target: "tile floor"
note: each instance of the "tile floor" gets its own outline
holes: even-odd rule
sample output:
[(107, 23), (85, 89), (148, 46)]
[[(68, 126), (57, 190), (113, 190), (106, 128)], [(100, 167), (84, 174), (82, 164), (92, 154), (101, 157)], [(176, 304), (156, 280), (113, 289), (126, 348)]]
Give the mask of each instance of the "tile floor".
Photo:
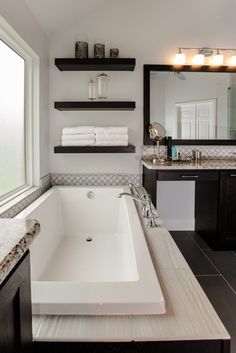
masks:
[(171, 234), (176, 243), (192, 270), (199, 282), (215, 309), (225, 326), (231, 336), (231, 353), (236, 353), (236, 252), (230, 251), (212, 251), (209, 247), (196, 232), (186, 231), (172, 231)]

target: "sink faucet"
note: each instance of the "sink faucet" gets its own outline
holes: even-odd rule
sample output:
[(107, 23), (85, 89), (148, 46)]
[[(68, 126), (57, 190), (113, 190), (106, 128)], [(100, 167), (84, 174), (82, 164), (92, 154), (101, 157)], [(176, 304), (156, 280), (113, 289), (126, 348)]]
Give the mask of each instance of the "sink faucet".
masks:
[(123, 196), (128, 196), (132, 198), (136, 201), (140, 203), (142, 205), (142, 209), (143, 215), (148, 220), (147, 224), (148, 228), (153, 228), (157, 227), (156, 218), (157, 218), (157, 214), (153, 212), (151, 199), (149, 195), (146, 192), (142, 197), (136, 188), (133, 185), (134, 184), (129, 184), (129, 186), (132, 185), (130, 188), (132, 193), (132, 189), (134, 194), (137, 194), (135, 196), (131, 193), (124, 192), (119, 194), (117, 198), (121, 198)]

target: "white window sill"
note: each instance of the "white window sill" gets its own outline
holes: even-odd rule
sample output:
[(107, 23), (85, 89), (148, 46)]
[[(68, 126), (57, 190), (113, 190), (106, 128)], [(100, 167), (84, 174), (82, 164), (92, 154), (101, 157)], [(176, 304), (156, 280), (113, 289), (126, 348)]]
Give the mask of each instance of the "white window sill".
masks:
[(39, 189), (41, 188), (37, 186), (38, 187), (28, 187), (24, 190), (22, 191), (17, 195), (12, 196), (7, 199), (6, 199), (0, 203), (0, 215), (4, 213), (12, 207), (14, 206), (21, 201), (32, 194)]

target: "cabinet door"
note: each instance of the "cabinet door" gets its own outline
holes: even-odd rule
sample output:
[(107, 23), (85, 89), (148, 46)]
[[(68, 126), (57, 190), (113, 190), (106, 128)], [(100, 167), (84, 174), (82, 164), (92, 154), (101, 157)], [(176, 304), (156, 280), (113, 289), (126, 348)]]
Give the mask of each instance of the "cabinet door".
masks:
[(27, 252), (20, 261), (18, 265), (13, 269), (9, 275), (3, 282), (0, 287), (0, 352), (9, 353), (30, 353), (32, 348), (32, 326), (31, 303), (30, 274), (29, 253)]
[(195, 187), (195, 229), (211, 247), (215, 248), (215, 246), (218, 241), (218, 208), (219, 196), (218, 198), (219, 190), (219, 181), (217, 180), (218, 176), (218, 172), (212, 172), (216, 179), (208, 180), (200, 180), (196, 182)]
[(227, 243), (230, 245), (236, 246), (236, 171), (229, 172), (220, 172), (220, 194), (219, 217), (219, 237), (220, 241)]

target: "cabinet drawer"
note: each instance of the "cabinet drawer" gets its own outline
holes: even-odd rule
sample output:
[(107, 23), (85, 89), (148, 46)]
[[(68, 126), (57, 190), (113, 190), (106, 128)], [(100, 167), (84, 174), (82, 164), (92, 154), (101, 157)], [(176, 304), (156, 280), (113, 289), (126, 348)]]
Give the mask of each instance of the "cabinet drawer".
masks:
[(215, 181), (218, 180), (218, 172), (212, 171), (193, 171), (195, 170), (190, 171), (186, 171), (182, 170), (183, 171), (162, 171), (158, 172), (157, 180), (168, 181), (176, 181), (174, 180), (183, 181), (189, 180), (194, 181), (206, 181), (211, 180)]
[(221, 171), (220, 174), (221, 178), (231, 178), (236, 180), (236, 170), (231, 170), (229, 171)]

